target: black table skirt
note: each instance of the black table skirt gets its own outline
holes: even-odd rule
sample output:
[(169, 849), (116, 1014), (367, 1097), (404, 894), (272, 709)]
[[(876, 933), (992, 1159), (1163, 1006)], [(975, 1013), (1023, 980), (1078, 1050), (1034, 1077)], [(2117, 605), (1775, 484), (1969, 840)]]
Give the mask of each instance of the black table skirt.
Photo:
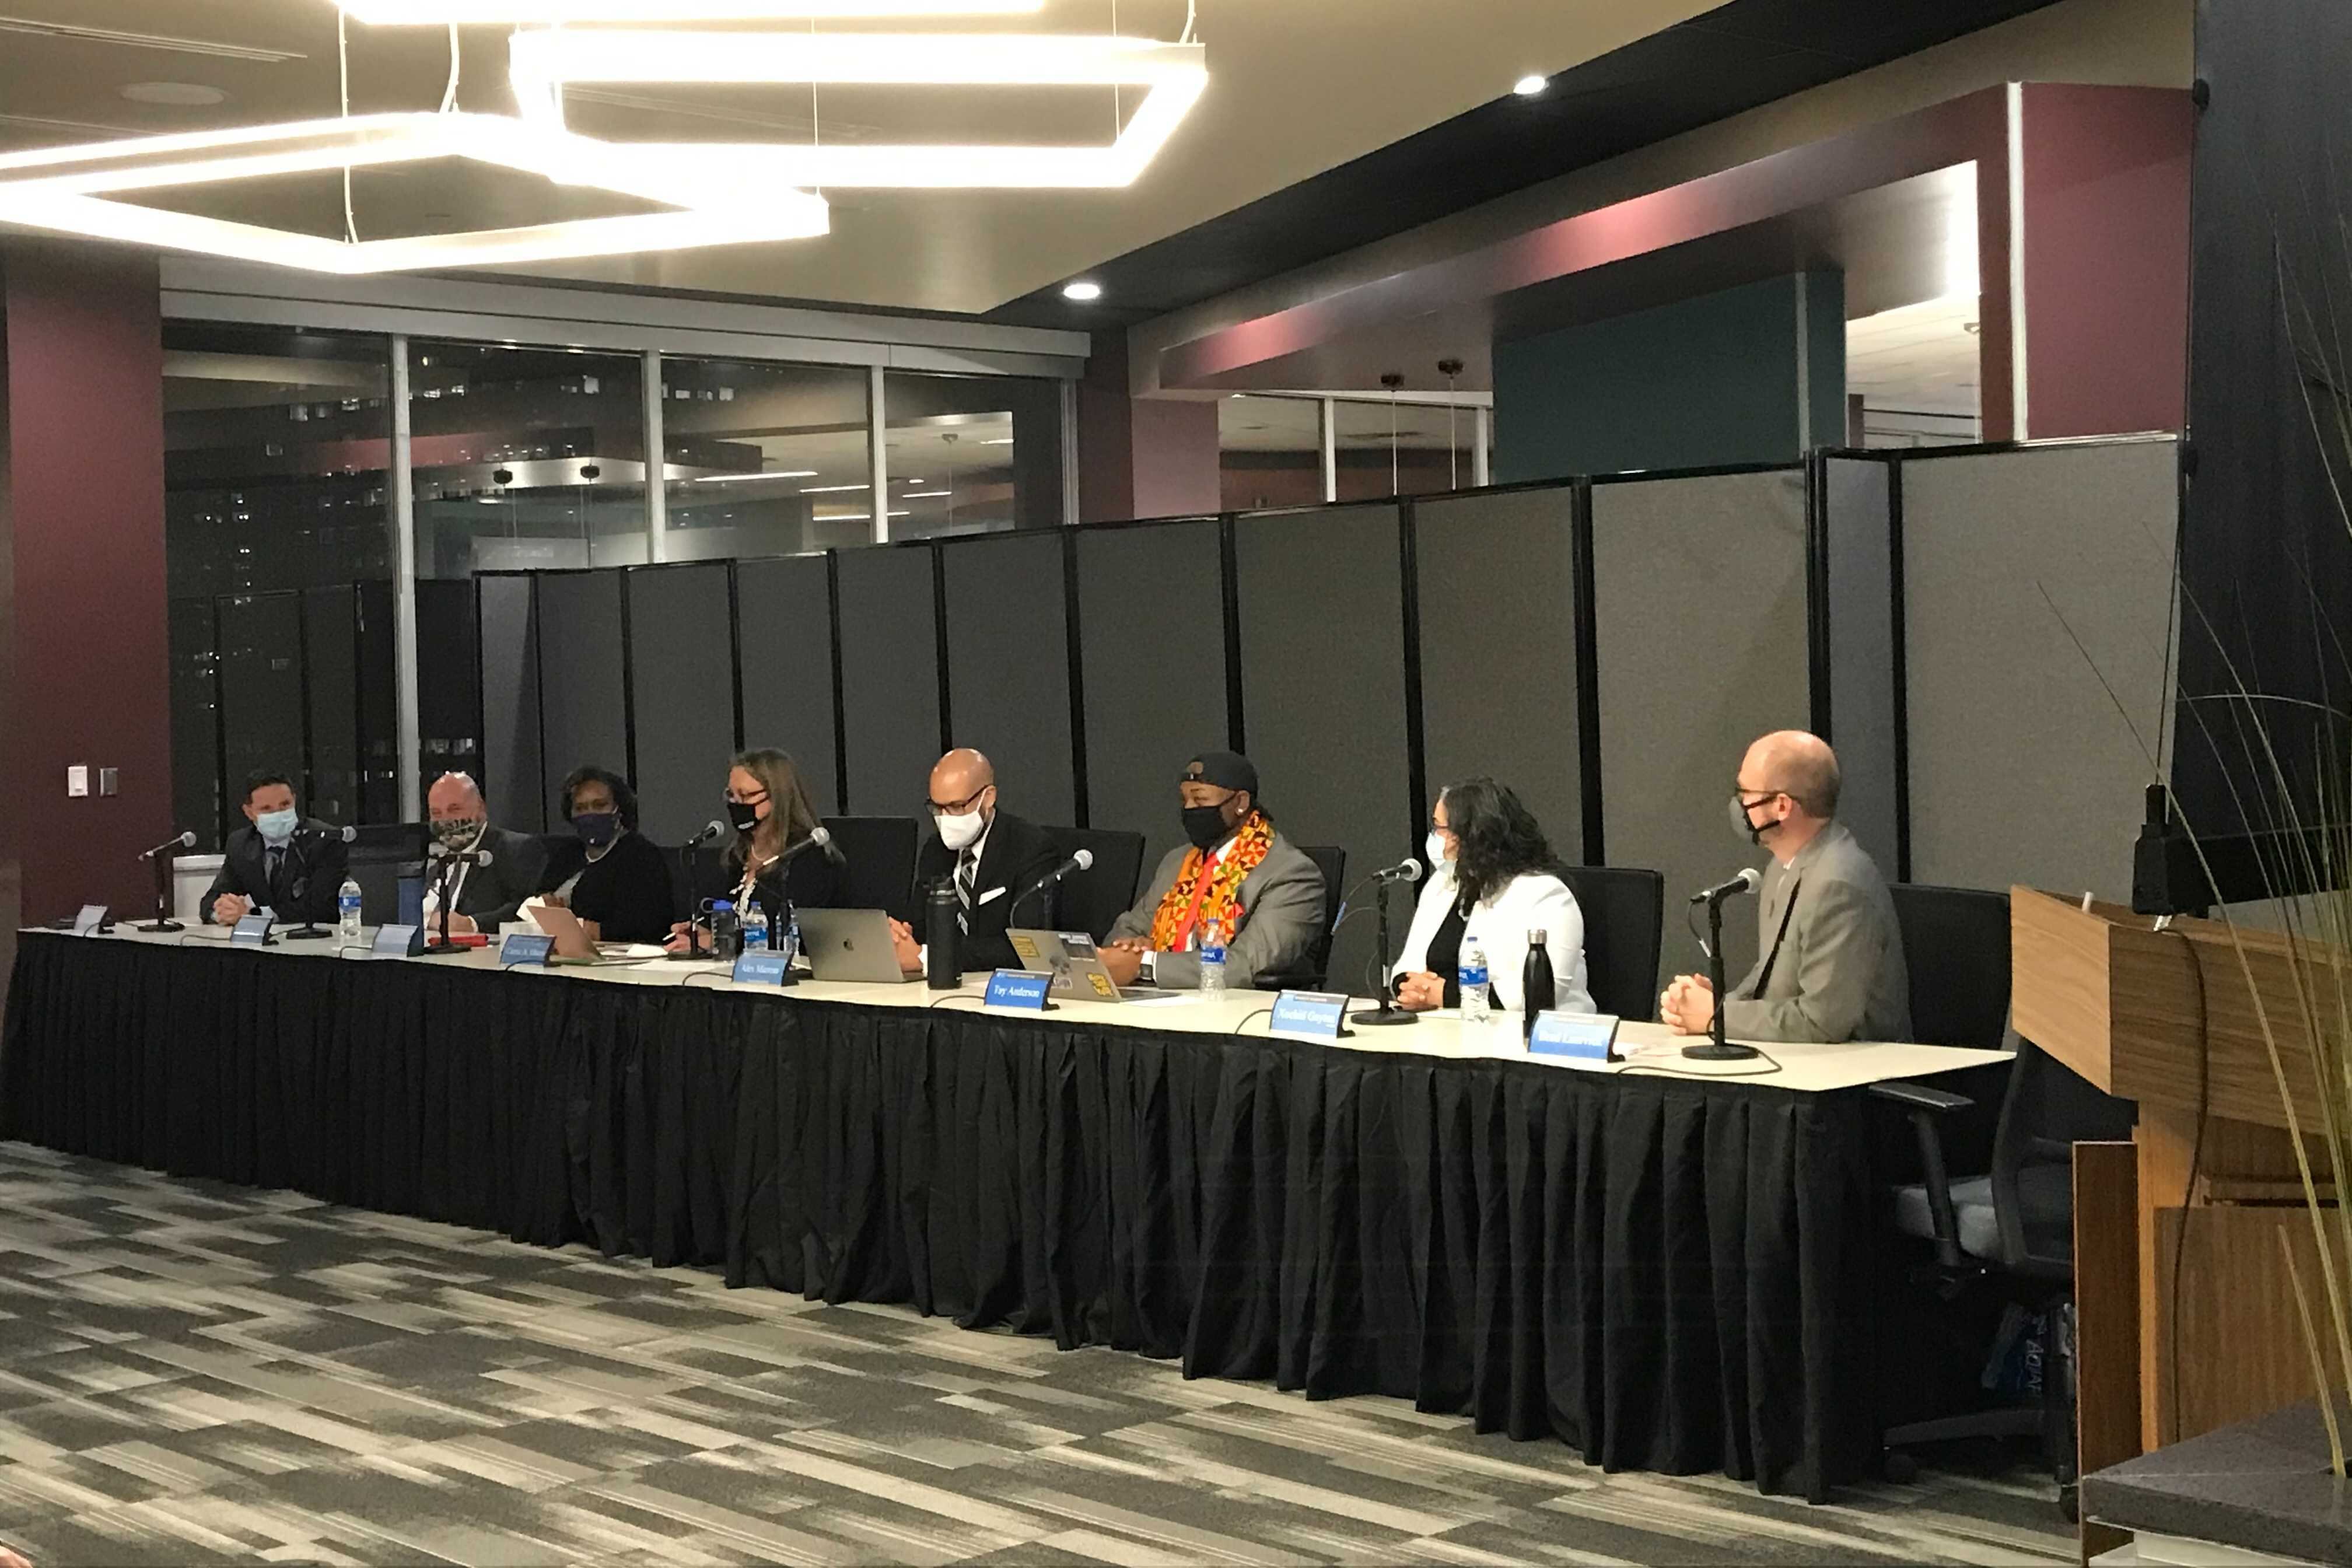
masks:
[(958, 1321), (1181, 1360), (1186, 1375), (1268, 1380), (1315, 1397), (1380, 1393), (1524, 1438), (1558, 1436), (1609, 1469), (1713, 1472), (1818, 1499), (1874, 1458), (1867, 1118), (1861, 1096), (1367, 1053), (1315, 1045), (837, 1005), (718, 991), (28, 934), (21, 941), (0, 1053), (0, 1134), (62, 1151), (472, 1226), (545, 1246), (583, 1240), (608, 1254), (724, 1268), (728, 1283), (907, 1305)]

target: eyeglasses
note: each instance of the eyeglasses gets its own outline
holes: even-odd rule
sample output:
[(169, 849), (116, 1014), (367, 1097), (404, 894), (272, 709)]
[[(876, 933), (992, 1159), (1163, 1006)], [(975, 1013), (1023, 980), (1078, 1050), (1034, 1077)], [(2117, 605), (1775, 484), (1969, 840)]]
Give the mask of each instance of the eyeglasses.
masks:
[(975, 805), (992, 785), (983, 785), (963, 800), (945, 805), (927, 798), (924, 803), (925, 808), (934, 816), (963, 815)]
[(770, 792), (764, 789), (747, 795), (740, 794), (730, 787), (725, 794), (727, 804), (757, 805), (770, 798)]
[[(1752, 810), (1785, 795), (1788, 792), (1774, 789), (1758, 790), (1744, 790), (1735, 785), (1731, 799), (1744, 809)], [(1752, 800), (1745, 797), (1752, 795), (1758, 797)]]

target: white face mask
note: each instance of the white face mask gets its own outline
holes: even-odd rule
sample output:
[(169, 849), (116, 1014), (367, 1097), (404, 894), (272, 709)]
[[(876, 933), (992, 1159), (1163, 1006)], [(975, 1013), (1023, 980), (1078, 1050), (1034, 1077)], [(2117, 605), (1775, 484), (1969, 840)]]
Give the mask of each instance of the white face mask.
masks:
[(1445, 865), (1450, 858), (1447, 852), (1447, 840), (1444, 835), (1433, 828), (1428, 835), (1424, 846), (1426, 855), (1430, 867), (1433, 870)]
[(950, 850), (961, 852), (980, 838), (986, 826), (982, 813), (975, 812), (935, 817), (936, 828), (942, 842)]

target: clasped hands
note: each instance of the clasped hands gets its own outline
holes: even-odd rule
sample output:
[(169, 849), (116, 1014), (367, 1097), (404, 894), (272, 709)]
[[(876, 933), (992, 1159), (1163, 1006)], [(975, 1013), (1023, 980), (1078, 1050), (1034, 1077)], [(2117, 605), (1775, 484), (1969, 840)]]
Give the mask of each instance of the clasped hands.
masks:
[(1686, 974), (1676, 976), (1660, 995), (1660, 1018), (1681, 1035), (1703, 1035), (1710, 1032), (1716, 1010), (1716, 998), (1709, 981), (1703, 976)]

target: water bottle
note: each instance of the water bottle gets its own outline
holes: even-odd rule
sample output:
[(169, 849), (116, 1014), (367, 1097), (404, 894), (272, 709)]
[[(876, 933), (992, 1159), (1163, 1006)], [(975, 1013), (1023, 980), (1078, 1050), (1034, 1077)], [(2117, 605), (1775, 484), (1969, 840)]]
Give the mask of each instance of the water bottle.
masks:
[(769, 945), (770, 925), (765, 910), (754, 899), (747, 903), (741, 921), (741, 951), (748, 954), (764, 952)]
[(1220, 999), (1226, 994), (1226, 938), (1221, 922), (1213, 917), (1201, 921), (1198, 952), (1201, 993), (1205, 998)]
[(1474, 939), (1465, 939), (1460, 951), (1457, 975), (1461, 996), (1460, 1016), (1465, 1024), (1483, 1025), (1491, 1017), (1488, 989), (1489, 977), (1487, 958), (1482, 945)]
[(961, 984), (962, 965), (961, 913), (962, 904), (951, 880), (943, 879), (932, 884), (926, 903), (925, 942), (928, 987), (937, 991), (952, 991)]
[(1528, 952), (1523, 967), (1523, 1037), (1531, 1037), (1539, 1013), (1555, 1005), (1556, 980), (1548, 948), (1549, 932), (1541, 928), (1532, 928), (1528, 933)]
[(730, 962), (740, 956), (741, 949), (741, 929), (731, 900), (720, 899), (713, 901), (710, 919), (713, 956), (722, 961)]
[(339, 924), (339, 942), (348, 944), (359, 942), (362, 932), (362, 889), (355, 879), (347, 876), (341, 887), (338, 897)]
[(781, 944), (778, 950), (788, 968), (795, 963), (801, 950), (802, 939), (796, 910), (787, 904), (784, 929), (780, 939)]

